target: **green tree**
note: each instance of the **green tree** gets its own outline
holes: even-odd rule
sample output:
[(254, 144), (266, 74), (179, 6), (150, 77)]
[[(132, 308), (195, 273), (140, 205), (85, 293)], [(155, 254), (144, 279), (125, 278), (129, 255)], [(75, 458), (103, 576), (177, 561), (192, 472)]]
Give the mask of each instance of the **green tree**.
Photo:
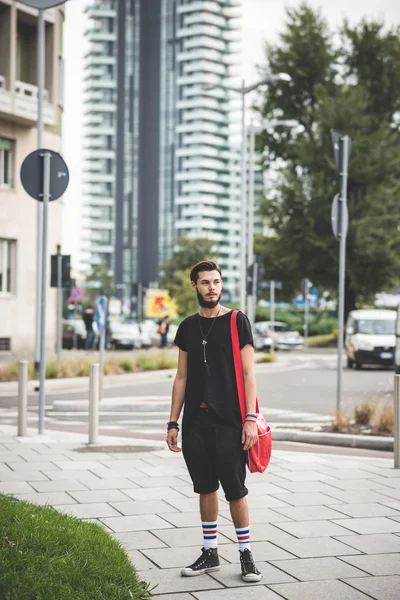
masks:
[(214, 248), (214, 241), (205, 238), (193, 239), (183, 236), (177, 242), (176, 249), (172, 257), (162, 265), (162, 275), (159, 280), (161, 287), (167, 289), (170, 295), (175, 301), (179, 315), (184, 316), (195, 312), (197, 307), (197, 298), (191, 287), (189, 279), (190, 270), (192, 266), (201, 260), (211, 259), (217, 260)]
[(398, 281), (400, 261), (399, 202), (400, 198), (398, 148), (400, 138), (396, 115), (400, 102), (400, 29), (386, 31), (382, 23), (363, 21), (352, 29), (346, 21), (341, 30), (341, 46), (335, 46), (334, 37), (320, 13), (303, 3), (299, 8), (288, 10), (286, 28), (278, 44), (266, 48), (268, 68), (273, 73), (288, 72), (292, 82), (275, 82), (268, 87), (268, 92), (258, 108), (263, 117), (297, 120), (296, 128), (280, 126), (259, 136), (258, 145), (264, 157), (265, 168), (275, 163), (274, 185), (268, 191), (261, 208), (270, 228), (271, 236), (256, 239), (256, 250), (264, 255), (267, 276), (297, 282), (305, 276), (331, 292), (336, 294), (338, 273), (338, 245), (331, 231), (330, 206), (334, 194), (339, 191), (330, 133), (331, 128), (343, 131), (353, 137), (353, 149), (349, 166), (348, 201), (350, 224), (347, 242), (346, 313), (360, 301), (371, 298), (377, 291)]
[(89, 300), (91, 304), (94, 304), (99, 296), (104, 295), (108, 297), (115, 293), (115, 280), (114, 275), (106, 263), (101, 263), (103, 264), (93, 266), (91, 273), (87, 276), (86, 281), (87, 286), (86, 291)]

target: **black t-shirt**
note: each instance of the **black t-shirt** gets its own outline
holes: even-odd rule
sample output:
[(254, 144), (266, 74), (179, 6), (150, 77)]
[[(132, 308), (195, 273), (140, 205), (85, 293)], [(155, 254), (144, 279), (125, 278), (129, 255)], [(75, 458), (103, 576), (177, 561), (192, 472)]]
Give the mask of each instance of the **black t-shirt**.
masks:
[[(234, 367), (232, 343), (230, 329), (232, 311), (214, 319), (201, 317), (198, 313), (188, 317), (181, 323), (176, 334), (175, 343), (179, 348), (187, 353), (187, 377), (183, 423), (188, 424), (197, 412), (198, 408), (202, 402), (206, 403), (225, 423), (241, 427), (241, 418)], [(239, 311), (237, 318), (240, 348), (248, 344), (254, 345), (251, 327), (247, 316)], [(203, 338), (201, 330), (206, 338), (206, 357), (209, 370), (204, 363)]]

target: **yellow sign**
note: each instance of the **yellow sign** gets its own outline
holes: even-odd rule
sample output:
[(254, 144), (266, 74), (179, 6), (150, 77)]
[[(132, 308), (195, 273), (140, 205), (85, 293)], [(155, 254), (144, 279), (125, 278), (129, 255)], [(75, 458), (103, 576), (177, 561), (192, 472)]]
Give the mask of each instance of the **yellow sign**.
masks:
[(146, 294), (146, 318), (161, 318), (165, 316), (176, 317), (177, 313), (175, 302), (170, 297), (167, 290), (159, 289), (147, 289)]

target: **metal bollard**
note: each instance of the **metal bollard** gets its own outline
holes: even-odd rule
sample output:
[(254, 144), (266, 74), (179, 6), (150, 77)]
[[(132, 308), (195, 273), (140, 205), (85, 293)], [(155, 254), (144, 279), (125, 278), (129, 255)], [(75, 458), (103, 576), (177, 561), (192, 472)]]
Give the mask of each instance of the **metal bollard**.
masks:
[(400, 375), (395, 375), (394, 388), (394, 468), (400, 468)]
[(18, 436), (27, 436), (27, 394), (28, 372), (28, 361), (19, 361), (18, 397)]
[(89, 444), (94, 444), (98, 443), (99, 433), (99, 364), (92, 364), (90, 367), (89, 398)]

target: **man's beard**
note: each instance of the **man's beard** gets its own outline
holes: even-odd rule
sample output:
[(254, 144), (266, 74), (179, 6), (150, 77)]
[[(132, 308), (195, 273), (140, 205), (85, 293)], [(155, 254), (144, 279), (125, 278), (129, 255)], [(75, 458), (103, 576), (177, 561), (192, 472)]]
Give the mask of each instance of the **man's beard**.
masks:
[(211, 300), (207, 300), (201, 295), (197, 289), (196, 288), (197, 298), (200, 306), (204, 308), (211, 309), (218, 305), (221, 299), (221, 294), (216, 298)]

